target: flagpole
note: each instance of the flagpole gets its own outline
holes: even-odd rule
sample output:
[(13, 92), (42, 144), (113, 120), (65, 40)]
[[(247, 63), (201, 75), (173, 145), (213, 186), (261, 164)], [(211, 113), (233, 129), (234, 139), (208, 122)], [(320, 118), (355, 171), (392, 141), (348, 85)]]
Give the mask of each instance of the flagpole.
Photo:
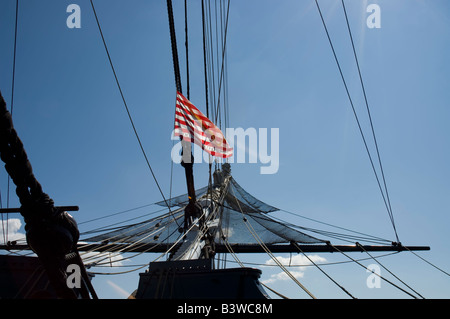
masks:
[(195, 216), (200, 215), (200, 207), (196, 203), (196, 197), (194, 184), (193, 167), (194, 158), (191, 151), (192, 143), (188, 142), (181, 139), (182, 149), (182, 158), (181, 165), (184, 167), (188, 193), (189, 202), (185, 209), (185, 213), (184, 230), (185, 232), (191, 225), (191, 223)]
[[(185, 215), (184, 232), (190, 227), (191, 221), (191, 217), (193, 217), (200, 213), (200, 209), (198, 205), (196, 205), (196, 197), (194, 184), (193, 167), (193, 163), (194, 161), (191, 149), (191, 142), (181, 140), (183, 153), (181, 164), (184, 167), (188, 192), (189, 202), (185, 209)], [(178, 92), (182, 93), (180, 70), (179, 66), (177, 46), (175, 28), (172, 4), (172, 0), (167, 0), (167, 5), (169, 22), (169, 26), (173, 61), (176, 87)]]

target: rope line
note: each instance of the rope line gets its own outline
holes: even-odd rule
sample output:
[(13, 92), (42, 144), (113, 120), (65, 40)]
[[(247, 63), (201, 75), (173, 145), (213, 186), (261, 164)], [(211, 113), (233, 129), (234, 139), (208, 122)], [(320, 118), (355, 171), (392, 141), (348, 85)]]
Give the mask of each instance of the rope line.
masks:
[[(321, 224), (335, 228), (347, 231), (353, 233), (365, 236), (366, 237), (358, 237), (364, 239), (368, 241), (384, 243), (390, 243), (391, 241), (386, 239), (353, 230), (335, 225), (321, 221), (295, 213), (282, 209), (280, 209), (280, 211), (299, 217), (305, 219)], [(302, 226), (302, 229), (307, 229), (318, 232), (318, 233), (329, 234), (338, 234), (343, 236), (347, 236), (345, 234), (326, 232), (315, 229), (303, 228)], [(300, 226), (290, 224), (293, 226), (298, 227)], [(354, 237), (348, 236), (352, 238), (357, 238), (355, 235)], [(278, 219), (277, 218), (272, 216), (272, 218)]]
[[(10, 112), (13, 117), (14, 103), (15, 81), (16, 59), (17, 45), (18, 23), (19, 1), (20, 0), (16, 0), (15, 17), (15, 25), (14, 38), (13, 61), (12, 79), (11, 88), (11, 108)], [(6, 207), (9, 208), (10, 196), (10, 181), (11, 179), (8, 173), (7, 182), (7, 200)], [(9, 212), (6, 215), (6, 235), (5, 244), (8, 240), (9, 228), (9, 222), (8, 224), (9, 217)], [(3, 224), (3, 213), (2, 215), (2, 226)]]
[(394, 220), (394, 218), (390, 201), (389, 193), (387, 187), (384, 171), (381, 159), (380, 153), (372, 119), (365, 88), (357, 55), (350, 26), (345, 6), (344, 1), (345, 0), (341, 0), (342, 5), (351, 42), (354, 56), (358, 72), (361, 85), (366, 107), (367, 112), (371, 128), (372, 134), (377, 155), (381, 174), (384, 186), (387, 201), (389, 209), (388, 210), (389, 216), (391, 220), (395, 233), (398, 242), (400, 242), (398, 236)]
[[(84, 259), (87, 260), (97, 258), (97, 260), (95, 260), (89, 264), (91, 267), (101, 263), (101, 261), (112, 258), (111, 257), (111, 256), (104, 257), (105, 254), (109, 254), (112, 252), (116, 253), (113, 257), (121, 255), (121, 251), (122, 253), (124, 249), (114, 250), (113, 251), (114, 247), (112, 247), (108, 250), (96, 256), (89, 256)], [(137, 253), (131, 256), (125, 257), (121, 259), (115, 260), (114, 262), (122, 261), (131, 259), (144, 253), (152, 252), (151, 251), (152, 249), (159, 245), (159, 244)], [(146, 244), (140, 244), (135, 247), (139, 248)], [(168, 235), (168, 237), (172, 236), (176, 230), (173, 230), (175, 231)], [(85, 253), (93, 252), (96, 250), (91, 250), (87, 252)], [(134, 235), (129, 237), (130, 239), (134, 237)], [(112, 246), (115, 244), (113, 243), (110, 245)], [(171, 224), (174, 221), (170, 221)], [(142, 232), (145, 233), (146, 231)], [(127, 248), (131, 246), (126, 247)]]
[[(184, 234), (179, 237), (177, 241), (175, 241), (175, 242), (167, 251), (163, 253), (158, 257), (153, 261), (155, 261), (159, 260), (161, 258), (165, 255), (166, 255), (173, 250), (176, 245), (196, 226), (196, 224), (195, 223), (191, 223), (193, 224), (188, 228)], [(204, 210), (202, 214), (199, 218), (199, 220), (205, 216), (206, 212)]]
[[(153, 221), (162, 220), (170, 216), (172, 217), (173, 215), (169, 213), (164, 215), (160, 219), (156, 218), (151, 220), (142, 222), (138, 227), (130, 228), (123, 232), (105, 239), (102, 241), (109, 244), (104, 246), (106, 247), (109, 245), (114, 245), (117, 243), (121, 243), (129, 241), (135, 237), (140, 236), (149, 232), (148, 223)], [(156, 228), (156, 223), (153, 227), (155, 230), (150, 234), (152, 235), (161, 232), (171, 224), (175, 222), (174, 219), (170, 219), (167, 223), (163, 225)], [(133, 232), (134, 233), (126, 237), (122, 235)], [(183, 209), (180, 209), (174, 213), (178, 213)], [(125, 226), (118, 229), (125, 228), (125, 229), (129, 226)], [(143, 230), (139, 232), (135, 232), (140, 229), (139, 228)], [(110, 241), (117, 238), (117, 241)], [(135, 226), (139, 224), (135, 224), (131, 226)], [(181, 219), (181, 216), (176, 217)], [(169, 237), (174, 233), (168, 235)], [(176, 223), (178, 227), (178, 223)], [(85, 246), (81, 246), (81, 248), (83, 247)], [(85, 245), (88, 246), (89, 244)], [(95, 250), (90, 250), (93, 251)]]
[(341, 285), (336, 281), (329, 275), (320, 267), (306, 254), (305, 253), (296, 242), (292, 242), (292, 243), (308, 260), (315, 266), (328, 278), (334, 283), (349, 296), (353, 299), (357, 299), (350, 293)]
[[(147, 204), (137, 207), (129, 209), (128, 209), (114, 213), (96, 218), (88, 220), (81, 222), (78, 223), (78, 225), (84, 224), (99, 220), (107, 218), (121, 214), (127, 213), (132, 211), (147, 207), (148, 207), (155, 204), (156, 203), (150, 203), (152, 204)], [(159, 212), (158, 210), (157, 212)]]
[(364, 145), (367, 153), (379, 188), (389, 216), (393, 225), (394, 231), (398, 240), (398, 237), (393, 219), (391, 217), (391, 212), (379, 178), (375, 166), (373, 159), (371, 154), (364, 134), (358, 117), (346, 82), (338, 59), (330, 36), (324, 19), (317, 0), (315, 0), (316, 5), (323, 25), (337, 66), (343, 83), (354, 115), (359, 129), (360, 134), (363, 140)]
[(263, 283), (259, 283), (267, 289), (269, 290), (280, 297), (284, 299), (289, 299), (289, 298), (276, 291), (269, 287), (265, 284)]
[(221, 67), (219, 78), (218, 97), (218, 99), (217, 108), (215, 121), (217, 122), (217, 118), (219, 113), (220, 101), (221, 91), (222, 85), (222, 81), (224, 77), (225, 56), (226, 50), (227, 35), (228, 27), (228, 23), (230, 4), (230, 0), (228, 0), (227, 10), (226, 15), (225, 28), (223, 38), (222, 54)]
[[(223, 232), (223, 228), (221, 227), (220, 226), (220, 231), (221, 237), (220, 237), (223, 243), (229, 252), (235, 260), (235, 262), (239, 264), (241, 266), (239, 267), (245, 268), (245, 266), (243, 262), (241, 262), (239, 258), (232, 248)], [(260, 284), (275, 294), (279, 296), (284, 299), (290, 299), (280, 293), (269, 287), (265, 284), (261, 282), (260, 283)]]
[[(373, 274), (377, 276), (393, 286), (397, 288), (415, 299), (417, 299), (417, 297), (400, 287), (372, 270), (371, 269), (372, 274)], [(328, 243), (329, 245), (337, 251), (339, 252), (365, 269), (367, 270), (369, 269), (362, 264), (348, 255), (346, 254), (335, 246), (330, 243)]]
[(404, 248), (413, 254), (417, 257), (424, 261), (433, 267), (440, 271), (448, 276), (450, 276), (450, 274), (442, 269), (438, 267), (432, 263), (428, 261), (419, 255), (409, 249), (405, 246), (403, 246)]
[(185, 13), (185, 38), (186, 58), (186, 72), (187, 92), (187, 99), (190, 100), (190, 88), (189, 69), (189, 63), (188, 44), (188, 23), (187, 4), (187, 0), (184, 1)]
[[(330, 266), (344, 264), (354, 262), (351, 260), (347, 260), (343, 261), (318, 263), (315, 263), (320, 266)], [(276, 265), (269, 265), (260, 263), (250, 262), (246, 262), (243, 264), (256, 266), (279, 267)], [(286, 267), (315, 267), (314, 265), (310, 264), (291, 264)], [(391, 252), (379, 256), (376, 258), (381, 258), (397, 254), (400, 252)], [(358, 261), (362, 261), (369, 260), (372, 258), (368, 257), (363, 257), (365, 258), (355, 259)]]
[(425, 299), (422, 295), (412, 288), (393, 273), (380, 262), (367, 251), (360, 243), (356, 243), (357, 246), (359, 247), (368, 255), (382, 267), (387, 271), (394, 277), (398, 280), (415, 293), (423, 299)]
[(258, 243), (263, 249), (281, 269), (285, 272), (287, 276), (293, 280), (297, 285), (313, 299), (317, 299), (304, 285), (300, 283), (298, 279), (278, 260), (264, 243), (259, 236), (252, 226), (248, 221), (240, 205), (239, 201), (235, 195), (233, 189), (232, 190), (233, 194), (232, 194), (237, 203), (243, 218), (244, 223), (249, 231)]
[(142, 144), (138, 133), (133, 120), (127, 104), (119, 81), (111, 58), (100, 24), (94, 5), (93, 0), (90, 0), (91, 5), (96, 21), (99, 30), (110, 65), (118, 88), (125, 108), (134, 132), (142, 153), (153, 178), (162, 197), (170, 212), (170, 207), (166, 199), (157, 179), (150, 164), (149, 160)]

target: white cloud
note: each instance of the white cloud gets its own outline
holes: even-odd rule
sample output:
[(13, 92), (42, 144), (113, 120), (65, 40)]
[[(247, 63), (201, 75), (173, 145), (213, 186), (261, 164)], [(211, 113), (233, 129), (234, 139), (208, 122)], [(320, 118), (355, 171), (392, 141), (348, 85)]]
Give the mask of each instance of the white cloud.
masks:
[[(294, 266), (299, 267), (304, 266), (308, 266), (312, 264), (309, 259), (310, 259), (316, 263), (321, 263), (326, 261), (326, 259), (325, 258), (318, 255), (312, 255), (308, 256), (308, 258), (303, 255), (295, 255), (291, 257), (283, 257), (279, 256), (275, 258), (279, 261), (279, 262), (285, 266)], [(275, 261), (272, 259), (270, 259), (265, 262), (265, 265), (276, 265)]]
[(9, 218), (11, 219), (3, 220), (1, 223), (0, 234), (0, 242), (1, 244), (5, 244), (5, 237), (7, 241), (25, 240), (25, 234), (19, 232), (20, 228), (21, 228), (22, 224), (21, 220), (16, 218)]
[[(264, 280), (260, 281), (265, 284), (270, 284), (279, 281), (284, 281), (291, 280), (291, 276), (290, 278), (287, 273), (283, 271), (283, 272), (278, 273), (276, 274), (272, 274), (269, 279)], [(297, 279), (303, 278), (304, 274), (304, 272), (298, 271), (289, 271), (291, 275), (295, 277)]]
[[(296, 255), (291, 257), (283, 257), (279, 256), (275, 258), (281, 263), (281, 264), (287, 268), (291, 275), (298, 279), (303, 278), (305, 271), (312, 263), (308, 258), (303, 255)], [(282, 271), (275, 274), (273, 274), (267, 279), (260, 281), (265, 284), (269, 284), (281, 281), (292, 280), (284, 271)], [(309, 257), (313, 262), (317, 264), (321, 263), (326, 262), (326, 258), (316, 255), (311, 255), (307, 257)], [(273, 266), (278, 264), (272, 259), (270, 259), (265, 262), (265, 265), (269, 266)]]

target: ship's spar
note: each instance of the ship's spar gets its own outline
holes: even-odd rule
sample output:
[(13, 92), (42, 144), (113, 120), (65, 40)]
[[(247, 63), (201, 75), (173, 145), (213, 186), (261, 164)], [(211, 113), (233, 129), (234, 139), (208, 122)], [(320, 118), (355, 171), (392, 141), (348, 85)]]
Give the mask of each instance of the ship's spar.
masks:
[[(430, 250), (428, 246), (404, 246), (398, 242), (381, 245), (362, 245), (357, 242), (353, 245), (334, 245), (330, 242), (306, 235), (297, 229), (284, 228), (279, 232), (272, 231), (285, 242), (255, 243), (235, 243), (231, 234), (225, 234), (224, 229), (230, 230), (222, 224), (223, 215), (227, 214), (233, 218), (241, 218), (245, 225), (251, 219), (258, 222), (261, 228), (273, 230), (280, 225), (266, 215), (269, 211), (260, 210), (263, 203), (256, 200), (246, 201), (250, 195), (241, 189), (231, 177), (228, 164), (222, 165), (222, 170), (217, 170), (215, 174), (216, 180), (213, 186), (212, 182), (201, 195), (195, 190), (194, 183), (193, 160), (190, 143), (183, 141), (183, 157), (182, 164), (184, 168), (187, 188), (187, 199), (170, 206), (165, 199), (161, 206), (166, 205), (170, 212), (170, 216), (149, 220), (142, 224), (148, 229), (155, 231), (154, 241), (142, 242), (138, 245), (133, 244), (133, 236), (142, 236), (131, 234), (136, 228), (123, 228), (127, 233), (126, 239), (117, 236), (115, 231), (102, 235), (91, 237), (91, 242), (76, 244), (77, 238), (76, 230), (71, 229), (75, 244), (71, 246), (72, 252), (84, 251), (109, 252), (149, 252), (166, 253), (172, 249), (170, 261), (179, 261), (193, 258), (191, 248), (199, 249), (194, 259), (213, 260), (216, 253), (261, 253), (269, 251), (273, 253), (290, 252), (302, 253), (365, 252), (393, 252), (421, 250)], [(27, 170), (19, 166), (10, 164), (7, 169), (18, 189), (18, 194), (22, 204), (21, 209), (2, 209), (2, 213), (11, 213), (20, 212), (33, 222), (36, 228), (42, 227), (41, 218), (34, 218), (37, 200), (31, 207), (27, 198), (37, 197), (26, 193), (19, 177)], [(171, 0), (167, 0), (169, 23), (176, 88), (178, 92), (182, 92), (181, 81), (172, 5)], [(167, 222), (165, 227), (180, 230), (184, 233), (182, 240), (174, 241), (168, 236), (165, 240), (159, 239), (159, 229), (162, 221)], [(7, 140), (11, 131), (12, 121), (6, 110), (6, 104), (2, 98), (3, 113), (6, 120), (1, 121), (1, 137), (3, 141)], [(0, 249), (13, 250), (29, 250), (33, 245), (29, 237), (27, 245), (10, 242), (6, 245), (1, 245)], [(77, 211), (77, 206), (54, 207), (52, 202), (49, 209), (57, 215), (69, 219), (64, 211)], [(44, 255), (47, 260), (61, 258), (61, 253), (44, 246)], [(27, 190), (46, 197), (36, 180), (34, 186), (26, 186)], [(183, 222), (183, 228), (175, 227), (173, 213), (180, 213), (178, 219)], [(96, 297), (88, 282), (82, 297), (88, 297), (89, 292)], [(1, 149), (2, 160), (8, 159), (7, 150)], [(282, 234), (283, 230), (291, 232), (291, 237)], [(62, 282), (62, 278), (55, 278), (53, 282)], [(68, 297), (68, 292), (61, 292), (61, 296)], [(175, 211), (170, 210), (176, 206), (181, 207)], [(116, 241), (110, 241), (111, 237), (117, 237)], [(207, 82), (205, 69), (205, 87)], [(46, 268), (51, 271), (52, 265)], [(188, 247), (183, 251), (183, 245)], [(37, 255), (41, 254), (37, 248)], [(238, 199), (237, 192), (241, 193)]]

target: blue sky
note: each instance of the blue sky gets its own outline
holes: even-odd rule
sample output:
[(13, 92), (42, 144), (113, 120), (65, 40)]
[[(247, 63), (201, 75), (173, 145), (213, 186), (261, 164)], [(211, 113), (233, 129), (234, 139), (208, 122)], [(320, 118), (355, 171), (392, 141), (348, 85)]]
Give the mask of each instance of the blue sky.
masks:
[[(280, 128), (279, 171), (272, 175), (260, 175), (261, 163), (232, 164), (233, 177), (251, 194), (274, 206), (329, 223), (396, 240), (314, 1), (288, 1), (243, 0), (231, 2), (228, 35), (228, 87), (231, 128)], [(57, 205), (79, 205), (81, 210), (73, 214), (79, 222), (162, 200), (141, 153), (124, 108), (105, 53), (89, 1), (24, 0), (20, 3), (13, 119), (15, 127), (24, 144), (37, 178)], [(449, 100), (450, 6), (448, 1), (364, 1), (346, 0), (346, 6), (375, 127), (399, 238), (404, 245), (431, 245), (431, 251), (418, 253), (448, 272), (450, 263), (448, 244), (450, 172)], [(145, 150), (165, 195), (169, 194), (175, 88), (165, 1), (96, 0), (95, 5), (122, 88)], [(320, 5), (364, 130), (368, 134), (370, 129), (342, 8), (339, 1), (321, 0)], [(388, 268), (428, 298), (449, 298), (448, 277), (408, 252), (381, 259)], [(205, 111), (200, 6), (200, 1), (189, 1), (191, 101), (201, 110)], [(0, 5), (0, 90), (9, 106), (11, 99), (15, 0), (1, 0)], [(368, 272), (356, 265), (344, 264), (325, 268), (355, 296), (362, 298), (405, 298), (403, 294), (385, 284), (379, 289), (368, 289), (366, 283)], [(113, 286), (131, 292), (137, 287), (138, 272), (121, 276), (97, 276), (93, 282), (102, 298), (121, 298)], [(320, 298), (347, 298), (315, 268), (303, 268), (302, 283)], [(183, 1), (174, 0), (174, 6), (183, 85), (185, 89), (184, 26)], [(77, 3), (81, 9), (81, 29), (70, 29), (66, 27), (67, 5)], [(369, 29), (366, 24), (368, 4), (377, 3), (381, 9), (381, 29)], [(299, 288), (278, 279), (272, 287), (293, 298), (306, 298)], [(184, 171), (175, 165), (173, 194), (185, 193)], [(195, 165), (195, 186), (204, 186), (207, 181), (207, 164)], [(308, 223), (303, 219), (280, 212), (277, 217), (299, 224)], [(0, 172), (2, 200), (6, 197), (6, 173)], [(280, 271), (265, 267), (262, 280), (268, 280)], [(265, 263), (269, 256), (246, 256), (250, 262)], [(345, 261), (343, 256), (319, 255), (328, 262)], [(81, 231), (101, 226), (99, 222), (80, 225)], [(137, 263), (146, 263), (155, 257), (146, 254)], [(10, 206), (19, 206), (13, 191)]]

